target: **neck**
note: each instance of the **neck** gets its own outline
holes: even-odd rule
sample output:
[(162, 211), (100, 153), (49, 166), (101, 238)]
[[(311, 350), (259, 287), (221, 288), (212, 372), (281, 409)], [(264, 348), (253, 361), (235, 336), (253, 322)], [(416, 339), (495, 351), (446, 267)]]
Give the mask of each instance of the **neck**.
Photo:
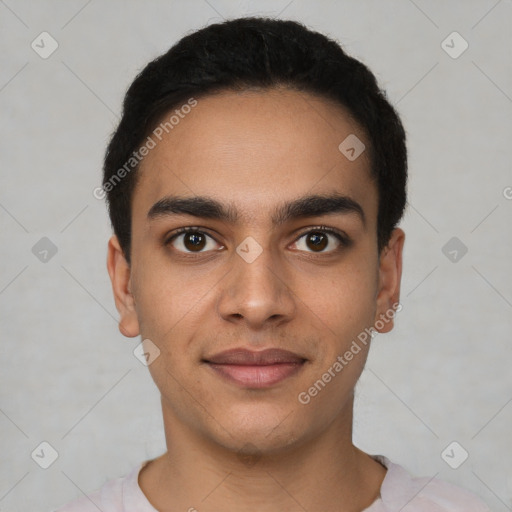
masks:
[(262, 510), (269, 512), (300, 510), (317, 510), (343, 512), (360, 512), (377, 499), (386, 469), (352, 444), (352, 400), (346, 410), (321, 434), (311, 439), (298, 442), (284, 449), (261, 452), (251, 444), (246, 444), (246, 449), (233, 451), (204, 438), (178, 422), (169, 411), (163, 408), (168, 452), (148, 464), (139, 474), (139, 485), (151, 504), (158, 510), (179, 510), (204, 512), (227, 509), (254, 512)]

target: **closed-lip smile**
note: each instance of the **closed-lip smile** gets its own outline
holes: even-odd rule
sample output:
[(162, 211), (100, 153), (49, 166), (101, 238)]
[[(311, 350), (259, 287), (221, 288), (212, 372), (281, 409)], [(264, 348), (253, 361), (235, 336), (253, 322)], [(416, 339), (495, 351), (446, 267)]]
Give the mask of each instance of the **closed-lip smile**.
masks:
[(300, 371), (307, 359), (290, 351), (274, 348), (267, 349), (260, 351), (255, 351), (243, 348), (235, 348), (204, 358), (203, 361), (218, 374), (225, 379), (246, 388), (267, 388), (273, 386)]

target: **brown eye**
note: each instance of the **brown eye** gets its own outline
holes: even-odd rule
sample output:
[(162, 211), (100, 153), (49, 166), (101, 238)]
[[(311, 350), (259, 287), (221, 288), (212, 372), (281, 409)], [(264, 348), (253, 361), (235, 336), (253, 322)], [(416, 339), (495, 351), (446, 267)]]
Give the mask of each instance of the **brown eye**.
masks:
[(186, 248), (191, 251), (199, 251), (203, 249), (206, 244), (205, 238), (202, 233), (196, 232), (186, 233), (184, 237), (183, 243)]
[(296, 249), (306, 252), (323, 254), (321, 253), (331, 253), (339, 249), (350, 246), (350, 240), (347, 236), (337, 232), (330, 228), (324, 227), (320, 228), (311, 229), (300, 236), (294, 243)]
[(167, 243), (171, 245), (180, 252), (187, 253), (196, 253), (205, 252), (216, 249), (218, 245), (216, 241), (209, 235), (201, 231), (193, 229), (183, 229), (172, 236)]
[(317, 232), (311, 232), (306, 235), (306, 243), (314, 252), (321, 251), (328, 245), (328, 238), (325, 233)]

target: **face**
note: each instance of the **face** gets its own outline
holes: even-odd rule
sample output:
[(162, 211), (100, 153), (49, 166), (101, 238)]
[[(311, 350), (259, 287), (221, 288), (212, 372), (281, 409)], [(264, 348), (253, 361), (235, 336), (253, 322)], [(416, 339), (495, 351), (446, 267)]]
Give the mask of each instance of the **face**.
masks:
[[(142, 163), (133, 200), (131, 264), (127, 265), (115, 237), (110, 241), (108, 263), (123, 334), (149, 340), (149, 352), (160, 353), (148, 368), (161, 393), (165, 424), (185, 429), (197, 436), (236, 451), (249, 444), (262, 452), (276, 450), (315, 438), (328, 428), (349, 427), (354, 387), (365, 363), (369, 344), (359, 342), (350, 359), (344, 356), (365, 329), (373, 326), (399, 299), (403, 231), (396, 229), (388, 246), (379, 256), (377, 248), (377, 188), (371, 177), (367, 151), (351, 161), (337, 148), (351, 133), (369, 146), (363, 133), (342, 108), (310, 94), (287, 90), (253, 90), (240, 93), (226, 92), (198, 99), (197, 105), (151, 150)], [(377, 331), (388, 332), (394, 325), (391, 318)]]

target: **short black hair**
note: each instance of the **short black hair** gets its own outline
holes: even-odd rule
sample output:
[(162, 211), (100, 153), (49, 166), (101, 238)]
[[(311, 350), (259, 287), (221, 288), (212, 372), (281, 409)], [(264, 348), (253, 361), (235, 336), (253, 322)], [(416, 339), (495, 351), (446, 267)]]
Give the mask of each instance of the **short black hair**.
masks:
[(107, 197), (110, 218), (126, 259), (130, 261), (132, 202), (140, 159), (138, 150), (165, 115), (178, 106), (216, 92), (260, 88), (285, 87), (314, 94), (341, 105), (362, 128), (370, 144), (371, 177), (377, 183), (378, 197), (377, 241), (379, 253), (388, 243), (392, 232), (402, 217), (406, 203), (407, 167), (406, 135), (401, 120), (371, 71), (361, 62), (346, 54), (338, 42), (295, 21), (258, 17), (244, 17), (209, 25), (182, 38), (164, 54), (149, 63), (137, 76), (126, 92), (121, 120), (109, 143), (104, 160), (103, 189)]

